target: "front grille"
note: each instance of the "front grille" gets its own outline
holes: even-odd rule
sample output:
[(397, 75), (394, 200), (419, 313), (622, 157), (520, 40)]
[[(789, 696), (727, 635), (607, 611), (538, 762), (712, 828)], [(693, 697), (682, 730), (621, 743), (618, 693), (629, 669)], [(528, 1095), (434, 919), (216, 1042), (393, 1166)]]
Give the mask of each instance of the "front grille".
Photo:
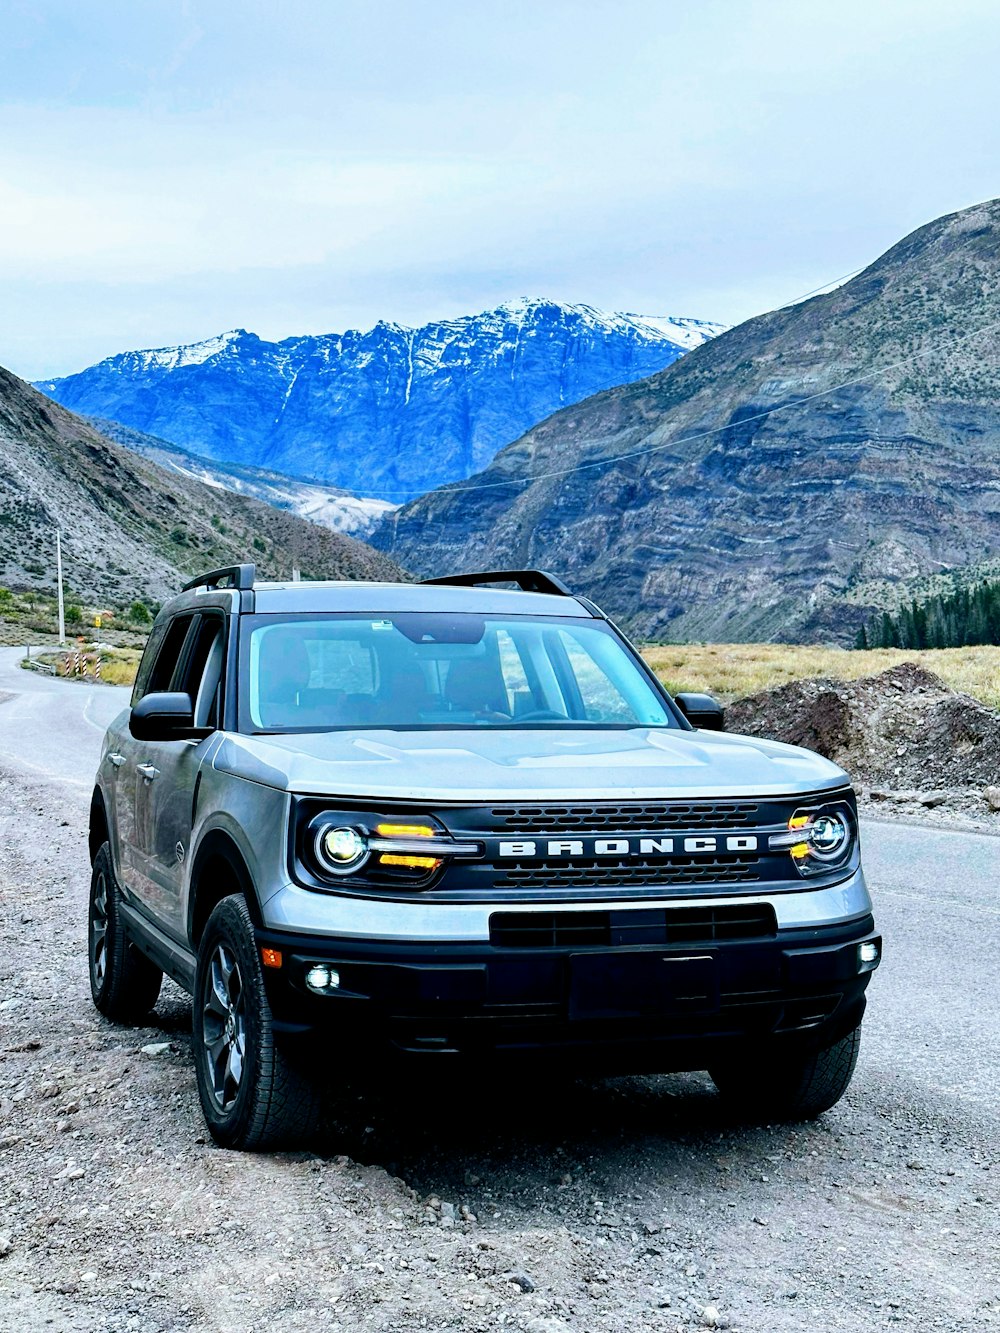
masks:
[(541, 949), (602, 947), (610, 948), (634, 945), (670, 946), (773, 937), (776, 931), (774, 908), (769, 903), (630, 911), (495, 913), (490, 918), (490, 941), (496, 947)]
[(524, 834), (568, 834), (574, 832), (651, 832), (668, 829), (694, 830), (704, 828), (718, 829), (743, 828), (752, 823), (758, 812), (758, 804), (751, 802), (722, 801), (704, 802), (669, 802), (650, 803), (503, 806), (491, 810), (496, 829)]
[(629, 887), (638, 885), (665, 886), (754, 882), (760, 879), (759, 857), (752, 854), (728, 854), (707, 858), (678, 858), (668, 861), (630, 860), (575, 860), (571, 862), (518, 862), (497, 870), (492, 882), (495, 889), (555, 889), (609, 885)]

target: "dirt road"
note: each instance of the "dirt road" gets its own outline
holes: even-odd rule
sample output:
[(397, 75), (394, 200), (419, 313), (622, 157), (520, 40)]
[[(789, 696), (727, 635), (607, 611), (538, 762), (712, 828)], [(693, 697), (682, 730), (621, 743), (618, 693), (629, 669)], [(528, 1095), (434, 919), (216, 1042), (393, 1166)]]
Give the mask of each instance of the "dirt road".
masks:
[(757, 1333), (895, 1328), (969, 1330), (1000, 1325), (1000, 1028), (996, 973), (1000, 928), (996, 838), (869, 823), (865, 846), (888, 957), (873, 985), (862, 1058), (850, 1095), (812, 1126), (745, 1128), (724, 1119), (708, 1080), (699, 1076), (585, 1082), (468, 1081), (436, 1068), (405, 1088), (343, 1088), (331, 1066), (331, 1120), (312, 1154), (253, 1157), (222, 1152), (206, 1141), (190, 1071), (190, 1006), (178, 991), (166, 988), (151, 1028), (119, 1030), (100, 1020), (90, 1005), (85, 962), (86, 812), (101, 720), (120, 706), (73, 685), (25, 686), (10, 662), (1, 659), (0, 759), (0, 1330), (320, 1330), (331, 1333), (433, 1329), (574, 1333), (727, 1327)]

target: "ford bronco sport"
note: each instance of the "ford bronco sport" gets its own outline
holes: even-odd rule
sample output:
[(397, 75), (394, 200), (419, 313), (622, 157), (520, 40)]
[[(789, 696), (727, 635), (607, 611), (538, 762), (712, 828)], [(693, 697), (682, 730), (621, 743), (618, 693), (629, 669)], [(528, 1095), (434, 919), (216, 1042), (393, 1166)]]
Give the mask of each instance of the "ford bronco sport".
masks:
[(609, 1072), (707, 1070), (721, 1093), (752, 1115), (806, 1119), (832, 1106), (846, 1090), (856, 1062), (866, 986), (882, 952), (860, 863), (856, 802), (845, 773), (810, 751), (723, 733), (721, 708), (707, 695), (668, 695), (632, 647), (594, 604), (540, 571), (505, 571), (403, 584), (255, 581), (252, 564), (198, 577), (156, 617), (128, 709), (108, 728), (92, 800), (89, 959), (93, 1000), (106, 1017), (131, 1024), (146, 1020), (166, 973), (193, 995), (193, 1043), (199, 1100), (217, 1142), (246, 1150), (301, 1139), (317, 1122), (316, 1051), (446, 1059), (474, 1054), (493, 1062), (533, 1052)]

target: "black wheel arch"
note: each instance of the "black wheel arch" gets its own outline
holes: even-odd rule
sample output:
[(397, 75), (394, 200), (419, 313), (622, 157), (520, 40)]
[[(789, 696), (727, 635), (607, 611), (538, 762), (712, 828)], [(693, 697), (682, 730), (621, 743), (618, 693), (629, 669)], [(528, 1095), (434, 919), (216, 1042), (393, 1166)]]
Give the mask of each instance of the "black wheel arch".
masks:
[(245, 900), (254, 926), (262, 926), (263, 921), (258, 894), (244, 857), (232, 837), (224, 830), (216, 829), (208, 832), (199, 844), (192, 872), (188, 912), (188, 937), (192, 948), (196, 951), (206, 924), (212, 912), (219, 902), (233, 893), (240, 893)]
[(101, 846), (106, 842), (110, 842), (110, 829), (104, 797), (103, 793), (99, 785), (95, 785), (90, 804), (89, 827), (89, 834), (88, 838), (90, 862), (93, 867)]

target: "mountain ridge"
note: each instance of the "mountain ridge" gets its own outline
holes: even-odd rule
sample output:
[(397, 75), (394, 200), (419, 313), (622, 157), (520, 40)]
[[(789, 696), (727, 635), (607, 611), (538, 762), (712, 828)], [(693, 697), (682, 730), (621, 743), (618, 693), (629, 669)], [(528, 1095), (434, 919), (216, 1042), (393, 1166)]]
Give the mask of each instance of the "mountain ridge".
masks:
[(1000, 549), (1000, 508), (990, 498), (1000, 485), (1000, 201), (990, 201), (917, 228), (837, 290), (746, 321), (649, 378), (597, 394), (542, 421), (461, 487), (441, 489), (406, 505), (385, 521), (373, 539), (424, 575), (450, 568), (538, 565), (553, 567), (644, 636), (703, 639), (829, 637), (852, 639), (864, 611), (848, 594), (887, 571), (891, 581), (973, 563)]
[(298, 479), (333, 485), (392, 500), (418, 494), (443, 481), (459, 479), (490, 461), (495, 451), (562, 404), (663, 367), (717, 333), (722, 326), (691, 319), (606, 313), (591, 307), (525, 298), (473, 315), (411, 327), (383, 320), (365, 332), (296, 336), (272, 343), (239, 328), (187, 346), (121, 352), (71, 376), (37, 381), (35, 386), (74, 411), (115, 421), (170, 442), (211, 461), (266, 468)]

